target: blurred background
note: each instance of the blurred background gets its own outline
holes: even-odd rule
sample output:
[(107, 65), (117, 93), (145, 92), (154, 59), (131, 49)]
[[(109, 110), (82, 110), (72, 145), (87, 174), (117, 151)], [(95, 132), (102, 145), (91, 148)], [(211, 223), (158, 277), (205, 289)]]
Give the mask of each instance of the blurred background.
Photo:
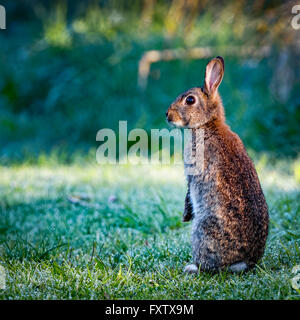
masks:
[[(97, 146), (96, 133), (100, 128), (110, 128), (118, 130), (118, 120), (128, 120), (128, 130), (138, 127), (147, 129), (167, 127), (165, 120), (165, 111), (174, 98), (189, 87), (203, 85), (205, 65), (212, 56), (222, 55), (225, 59), (225, 77), (220, 88), (229, 124), (241, 137), (249, 151), (256, 154), (267, 153), (269, 157), (297, 157), (300, 150), (300, 79), (299, 75), (300, 31), (292, 29), (292, 8), (298, 2), (257, 0), (253, 1), (163, 0), (41, 1), (26, 0), (20, 1), (0, 1), (6, 9), (6, 30), (0, 30), (0, 162), (4, 165), (25, 160), (30, 162), (41, 161), (41, 155), (55, 154), (62, 162), (70, 162), (75, 155), (92, 154), (94, 160)], [(142, 59), (149, 50), (162, 50), (170, 49), (172, 59), (160, 59), (150, 65), (143, 83), (139, 85), (139, 67)], [(194, 48), (208, 48), (206, 55), (193, 56), (188, 54)]]

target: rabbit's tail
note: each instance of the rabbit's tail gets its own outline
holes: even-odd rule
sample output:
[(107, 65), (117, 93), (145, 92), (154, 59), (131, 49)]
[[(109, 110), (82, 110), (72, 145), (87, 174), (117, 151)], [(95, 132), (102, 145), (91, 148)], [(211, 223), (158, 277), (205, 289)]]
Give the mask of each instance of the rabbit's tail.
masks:
[(248, 265), (244, 262), (239, 262), (234, 264), (233, 264), (230, 266), (229, 266), (228, 270), (234, 273), (239, 273), (247, 270), (248, 269)]

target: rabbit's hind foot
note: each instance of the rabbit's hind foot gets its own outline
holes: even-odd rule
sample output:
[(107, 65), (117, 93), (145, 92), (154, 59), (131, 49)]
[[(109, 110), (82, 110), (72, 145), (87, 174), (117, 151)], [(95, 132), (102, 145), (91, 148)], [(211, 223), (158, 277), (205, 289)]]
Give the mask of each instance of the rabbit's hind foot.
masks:
[(189, 264), (191, 265), (187, 265), (184, 269), (184, 270), (185, 273), (194, 274), (192, 273), (197, 274), (198, 272), (198, 266), (194, 264)]
[(239, 273), (247, 270), (248, 269), (248, 265), (244, 262), (239, 262), (234, 264), (233, 264), (228, 268), (229, 270), (230, 271), (234, 273)]

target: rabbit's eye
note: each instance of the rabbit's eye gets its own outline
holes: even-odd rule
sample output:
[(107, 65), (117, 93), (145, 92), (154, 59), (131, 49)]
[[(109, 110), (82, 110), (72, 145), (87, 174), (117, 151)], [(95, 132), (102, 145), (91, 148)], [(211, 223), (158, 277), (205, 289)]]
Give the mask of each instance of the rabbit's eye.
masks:
[(191, 105), (195, 103), (195, 97), (191, 95), (190, 95), (185, 99), (187, 100), (185, 100), (188, 105)]

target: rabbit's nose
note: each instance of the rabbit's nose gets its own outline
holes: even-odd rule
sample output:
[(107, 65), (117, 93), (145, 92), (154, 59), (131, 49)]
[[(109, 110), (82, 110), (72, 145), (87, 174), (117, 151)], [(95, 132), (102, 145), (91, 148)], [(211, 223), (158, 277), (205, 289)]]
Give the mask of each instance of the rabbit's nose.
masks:
[(168, 117), (168, 109), (166, 112), (166, 117)]

